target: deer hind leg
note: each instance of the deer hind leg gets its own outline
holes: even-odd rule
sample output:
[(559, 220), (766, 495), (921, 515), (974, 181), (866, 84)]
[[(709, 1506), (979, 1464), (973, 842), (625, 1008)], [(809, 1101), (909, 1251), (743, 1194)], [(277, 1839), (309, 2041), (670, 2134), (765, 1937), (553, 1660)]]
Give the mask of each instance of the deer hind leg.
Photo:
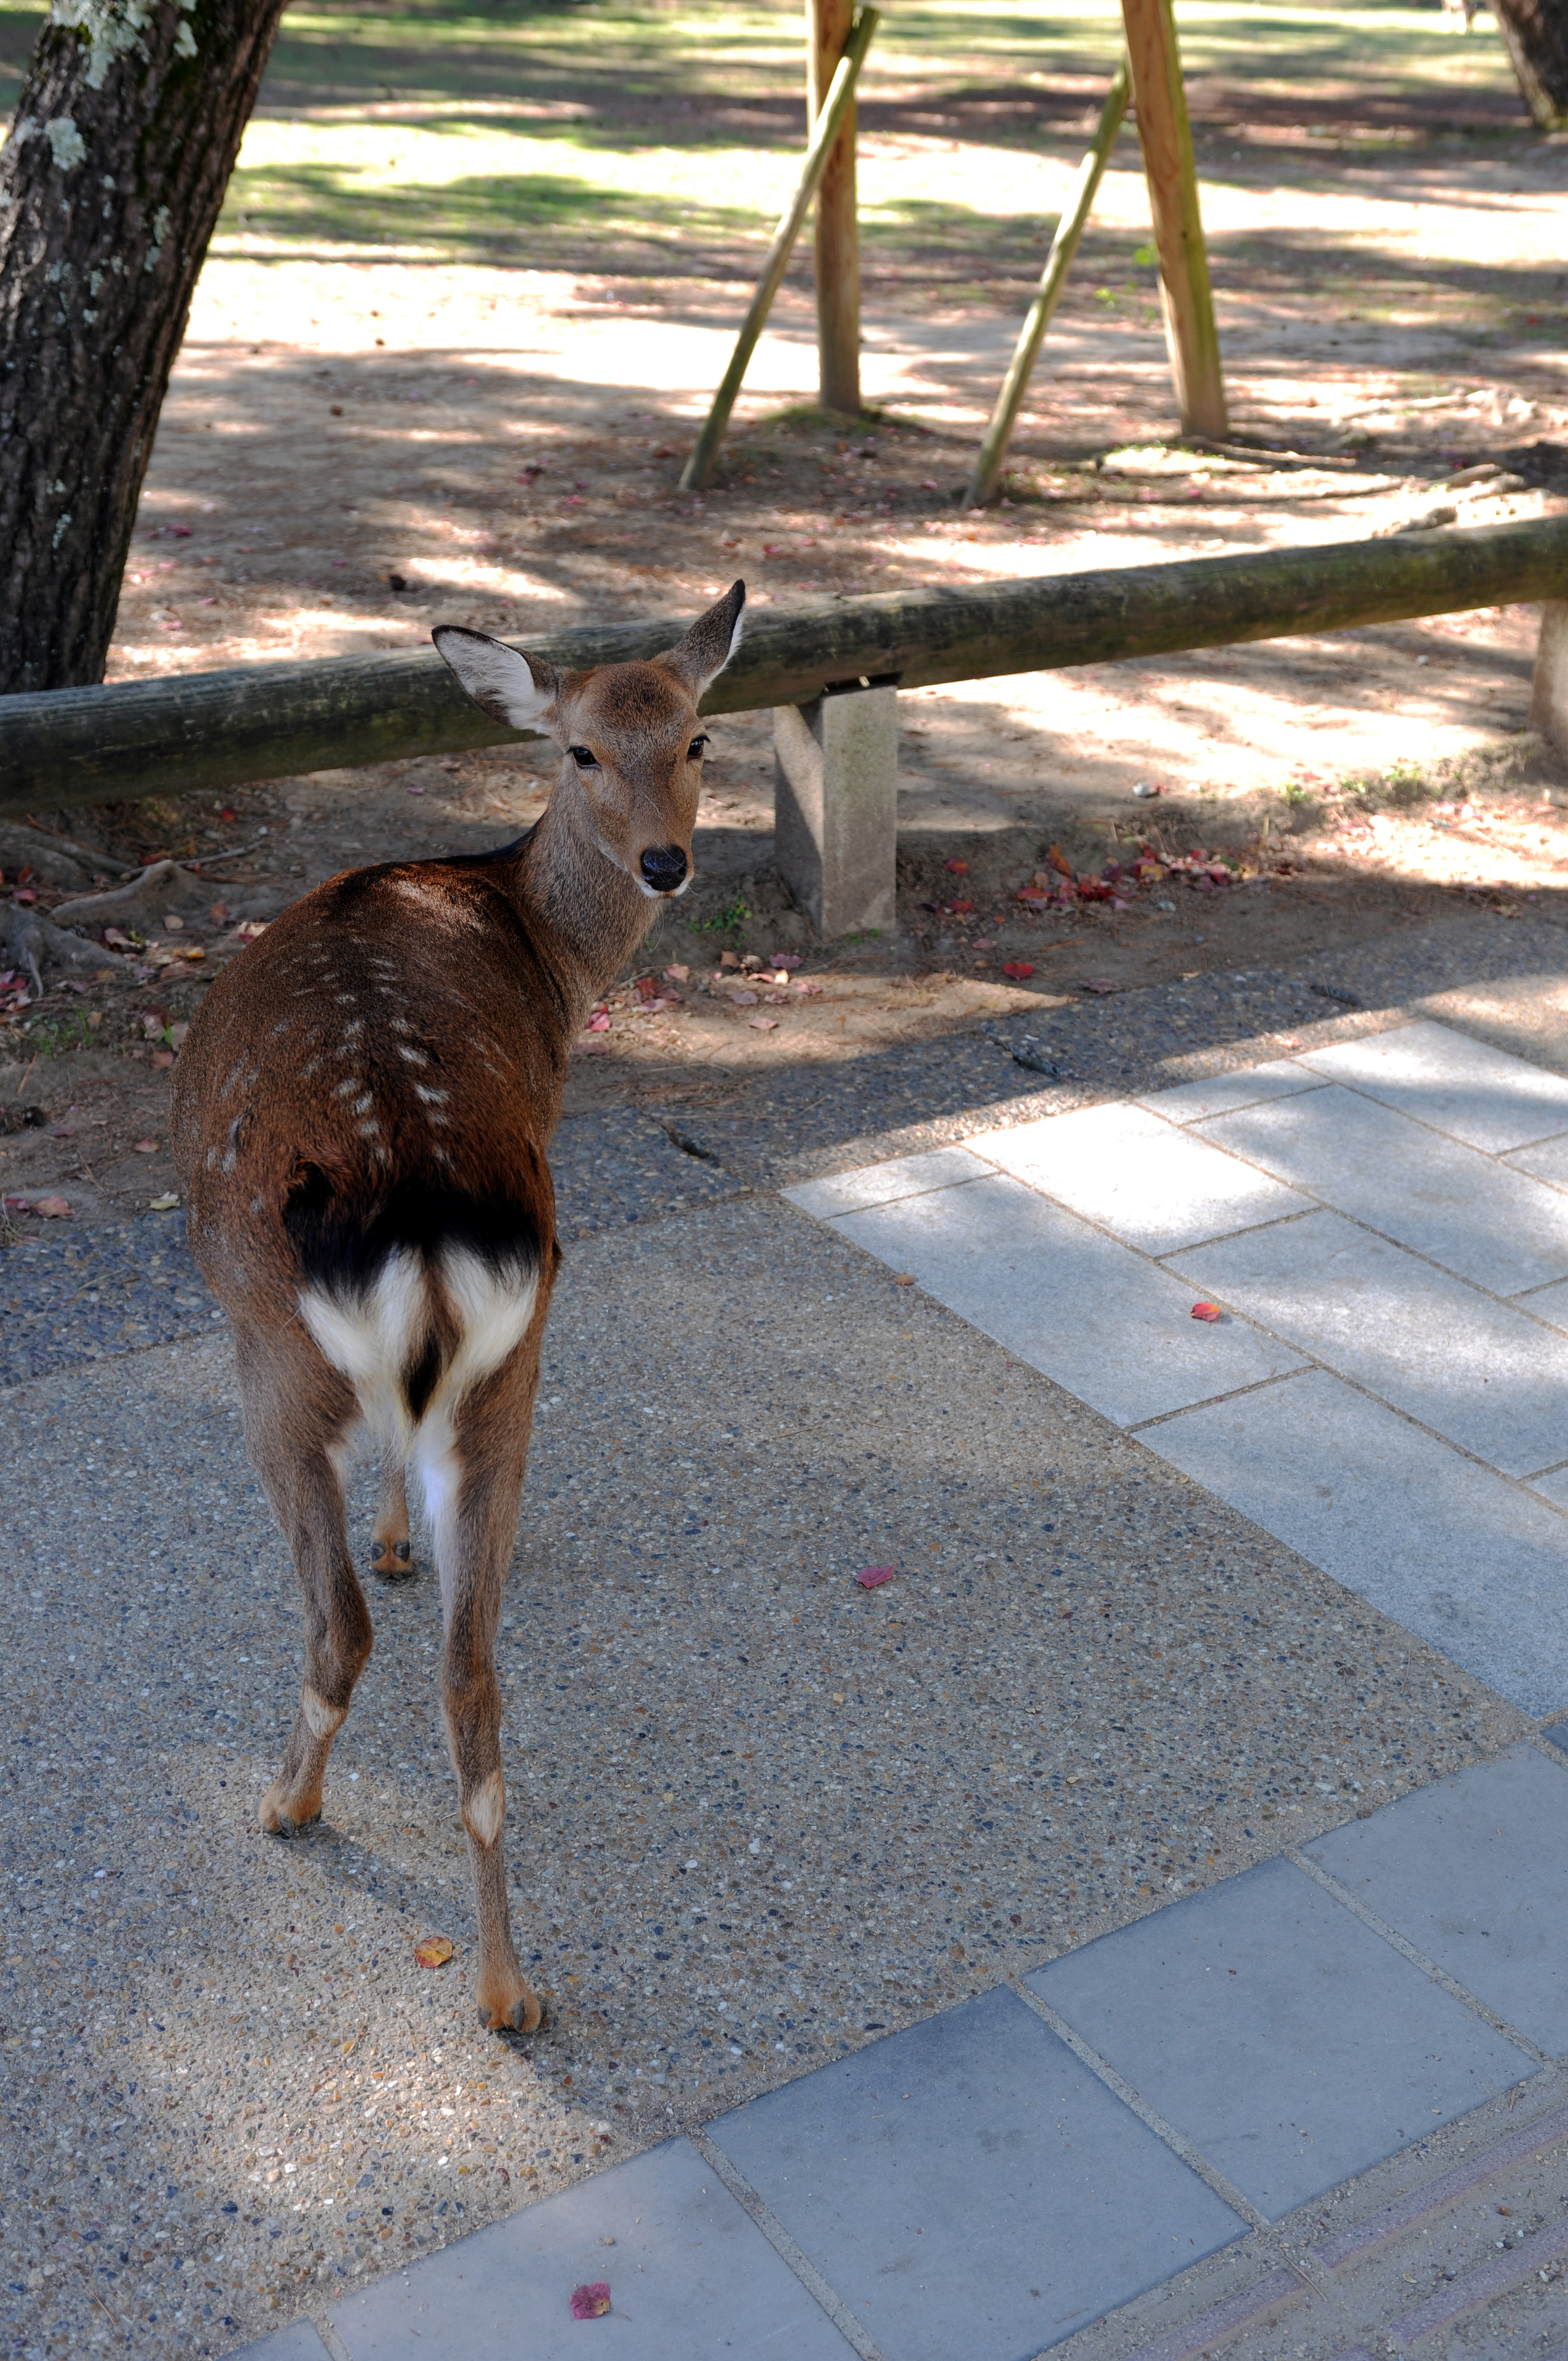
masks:
[(325, 1769), (334, 1739), (347, 1713), (356, 1682), (372, 1650), (370, 1616), (352, 1563), (347, 1538), (343, 1485), (334, 1452), (355, 1414), (352, 1389), (302, 1339), (294, 1350), (279, 1353), (253, 1335), (236, 1337), (248, 1449), (288, 1542), (303, 1598), (306, 1660), (299, 1708), (278, 1776), (258, 1809), (262, 1828), (287, 1838), (320, 1818)]
[(396, 1582), (411, 1577), (416, 1570), (411, 1560), (406, 1488), (403, 1445), (400, 1438), (389, 1441), (383, 1450), (378, 1502), (372, 1537), (371, 1573), (386, 1582)]
[(416, 1456), (426, 1484), (445, 1620), (443, 1699), (474, 1880), (479, 1938), (477, 1999), (481, 2024), (495, 2030), (533, 2031), (541, 2021), (541, 2004), (523, 1978), (513, 1940), (502, 1847), (505, 1797), (499, 1740), (501, 1700), (493, 1662), (504, 1582), (516, 1536), (543, 1317), (543, 1304), (529, 1334), (502, 1367), (473, 1388), (450, 1417), (433, 1417), (416, 1441)]

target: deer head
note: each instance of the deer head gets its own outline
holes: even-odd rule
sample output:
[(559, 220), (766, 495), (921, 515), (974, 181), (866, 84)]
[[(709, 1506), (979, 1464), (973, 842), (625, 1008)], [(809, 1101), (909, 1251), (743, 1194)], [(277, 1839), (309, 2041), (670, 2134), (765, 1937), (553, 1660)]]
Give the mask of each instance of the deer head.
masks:
[(445, 625), (432, 633), (438, 651), (469, 697), (493, 719), (514, 729), (543, 730), (564, 750), (552, 812), (568, 820), (651, 901), (683, 894), (692, 878), (691, 840), (698, 806), (703, 755), (708, 741), (696, 710), (704, 691), (728, 662), (740, 640), (746, 588), (739, 580), (671, 649), (652, 659), (561, 673), (546, 661), (465, 626)]

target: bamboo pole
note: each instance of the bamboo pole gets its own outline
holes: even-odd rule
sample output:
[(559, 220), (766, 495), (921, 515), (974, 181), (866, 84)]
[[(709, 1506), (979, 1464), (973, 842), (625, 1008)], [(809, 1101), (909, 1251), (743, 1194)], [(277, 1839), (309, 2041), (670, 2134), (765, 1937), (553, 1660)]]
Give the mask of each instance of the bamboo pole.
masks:
[(1190, 131), (1180, 65), (1172, 0), (1122, 0), (1135, 115), (1143, 153), (1160, 270), (1161, 298), (1168, 346), (1183, 433), (1226, 440), (1228, 420)]
[(861, 8), (813, 128), (795, 193), (779, 224), (758, 285), (739, 334), (734, 351), (691, 456), (679, 480), (682, 490), (699, 489), (706, 486), (749, 362), (766, 321), (807, 212), (852, 103), (856, 82), (880, 17), (873, 6)]
[(965, 497), (967, 506), (988, 503), (995, 492), (1011, 437), (1046, 332), (1059, 300), (1113, 148), (1125, 115), (1130, 93), (1129, 70), (1124, 56), (1115, 71), (1093, 141), (1080, 165), (1069, 206), (1058, 220), (1036, 294), (1030, 307), (984, 436)]
[[(851, 98), (823, 171), (816, 200), (815, 247), (820, 406), (854, 418), (860, 414), (860, 284), (856, 166), (856, 110)], [(825, 105), (838, 61), (850, 42), (853, 0), (806, 0), (808, 119), (815, 122)]]
[[(1568, 596), (1568, 517), (1551, 518), (1046, 577), (976, 588), (871, 595), (805, 610), (762, 610), (701, 704), (709, 714), (809, 703), (830, 686), (870, 680), (910, 687), (1165, 653)], [(92, 687), (0, 697), (0, 814), (212, 788), (336, 767), (500, 744), (538, 734), (498, 726), (468, 701), (434, 651), (223, 669), (111, 687)], [(654, 656), (673, 644), (689, 619), (543, 633), (528, 645), (564, 670)]]

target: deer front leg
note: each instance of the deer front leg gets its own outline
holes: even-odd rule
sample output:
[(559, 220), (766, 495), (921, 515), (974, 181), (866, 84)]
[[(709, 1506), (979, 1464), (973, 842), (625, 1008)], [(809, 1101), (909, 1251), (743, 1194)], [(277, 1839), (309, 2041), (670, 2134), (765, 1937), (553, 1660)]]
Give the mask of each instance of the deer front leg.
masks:
[(380, 1579), (390, 1582), (408, 1578), (415, 1572), (411, 1552), (404, 1465), (401, 1447), (395, 1442), (389, 1442), (383, 1453), (378, 1501), (372, 1539), (371, 1571)]

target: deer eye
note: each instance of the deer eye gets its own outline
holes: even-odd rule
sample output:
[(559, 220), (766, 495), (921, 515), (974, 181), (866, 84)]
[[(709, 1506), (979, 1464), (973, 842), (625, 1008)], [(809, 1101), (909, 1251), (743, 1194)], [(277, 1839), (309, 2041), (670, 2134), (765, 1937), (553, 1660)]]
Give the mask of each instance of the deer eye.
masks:
[(585, 770), (598, 767), (597, 759), (589, 748), (580, 745), (573, 745), (567, 750), (579, 768)]
[(705, 748), (710, 741), (705, 732), (699, 735), (692, 741), (688, 748), (688, 760), (700, 761)]

